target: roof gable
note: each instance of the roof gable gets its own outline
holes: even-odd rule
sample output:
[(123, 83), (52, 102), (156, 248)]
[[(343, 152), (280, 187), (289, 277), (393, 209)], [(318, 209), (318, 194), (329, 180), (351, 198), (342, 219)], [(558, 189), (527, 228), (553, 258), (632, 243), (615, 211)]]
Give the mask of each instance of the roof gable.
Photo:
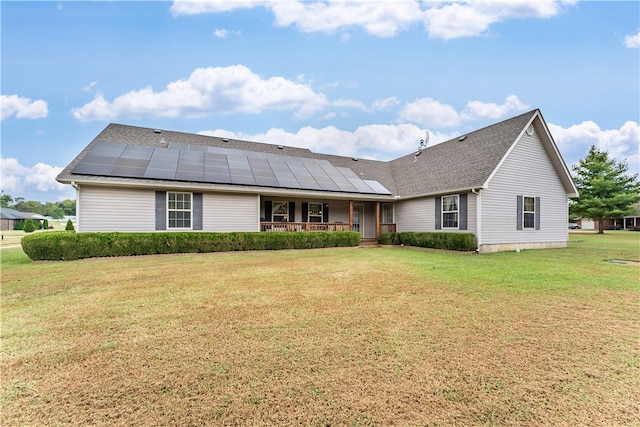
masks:
[(399, 197), (415, 197), (432, 194), (482, 188), (498, 166), (500, 162), (525, 128), (525, 126), (535, 114), (536, 110), (521, 115), (441, 143), (392, 161), (392, 169)]

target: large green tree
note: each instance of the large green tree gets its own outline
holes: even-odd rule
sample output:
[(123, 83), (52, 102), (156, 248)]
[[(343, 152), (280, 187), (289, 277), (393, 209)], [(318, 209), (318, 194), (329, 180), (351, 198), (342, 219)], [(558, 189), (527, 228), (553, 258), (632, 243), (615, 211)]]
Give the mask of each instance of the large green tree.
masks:
[(632, 204), (640, 201), (640, 185), (637, 174), (633, 175), (627, 175), (628, 167), (626, 161), (617, 161), (609, 156), (608, 152), (599, 150), (595, 146), (591, 146), (586, 157), (573, 167), (574, 174), (574, 181), (579, 191), (579, 198), (574, 198), (570, 210), (572, 215), (598, 220), (599, 224), (599, 234), (604, 234), (603, 223), (604, 219), (616, 219), (635, 214)]

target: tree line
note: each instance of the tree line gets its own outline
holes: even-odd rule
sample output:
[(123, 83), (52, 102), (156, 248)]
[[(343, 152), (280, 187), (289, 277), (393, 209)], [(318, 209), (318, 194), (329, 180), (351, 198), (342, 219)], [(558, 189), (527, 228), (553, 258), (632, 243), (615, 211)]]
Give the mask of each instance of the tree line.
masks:
[(60, 220), (66, 216), (76, 216), (76, 201), (69, 199), (57, 202), (48, 202), (44, 203), (37, 201), (28, 201), (21, 197), (14, 198), (7, 194), (2, 194), (0, 197), (1, 206), (23, 212), (30, 212)]

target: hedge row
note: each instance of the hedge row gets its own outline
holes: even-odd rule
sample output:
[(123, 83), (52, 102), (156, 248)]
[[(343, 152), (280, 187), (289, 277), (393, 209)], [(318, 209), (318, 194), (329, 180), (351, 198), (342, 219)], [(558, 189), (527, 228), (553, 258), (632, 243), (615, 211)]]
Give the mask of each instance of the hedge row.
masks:
[(125, 256), (182, 253), (200, 253), (255, 250), (306, 249), (315, 248), (358, 246), (360, 241), (359, 233), (350, 231), (344, 232), (245, 232), (223, 233), (188, 232), (128, 233), (112, 232), (78, 233), (65, 231), (40, 233), (23, 237), (22, 246), (25, 253), (33, 260), (72, 260), (96, 257)]
[(463, 251), (474, 251), (478, 248), (475, 234), (469, 233), (433, 232), (401, 232), (399, 233), (383, 233), (380, 238), (380, 243), (387, 245), (401, 245), (430, 248)]

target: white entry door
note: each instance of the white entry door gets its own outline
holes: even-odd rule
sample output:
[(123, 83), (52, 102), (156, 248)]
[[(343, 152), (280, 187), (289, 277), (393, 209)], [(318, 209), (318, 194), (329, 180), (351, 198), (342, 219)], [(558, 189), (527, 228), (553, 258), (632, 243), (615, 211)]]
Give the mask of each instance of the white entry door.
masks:
[(353, 205), (353, 217), (352, 230), (362, 233), (364, 229), (364, 205)]

